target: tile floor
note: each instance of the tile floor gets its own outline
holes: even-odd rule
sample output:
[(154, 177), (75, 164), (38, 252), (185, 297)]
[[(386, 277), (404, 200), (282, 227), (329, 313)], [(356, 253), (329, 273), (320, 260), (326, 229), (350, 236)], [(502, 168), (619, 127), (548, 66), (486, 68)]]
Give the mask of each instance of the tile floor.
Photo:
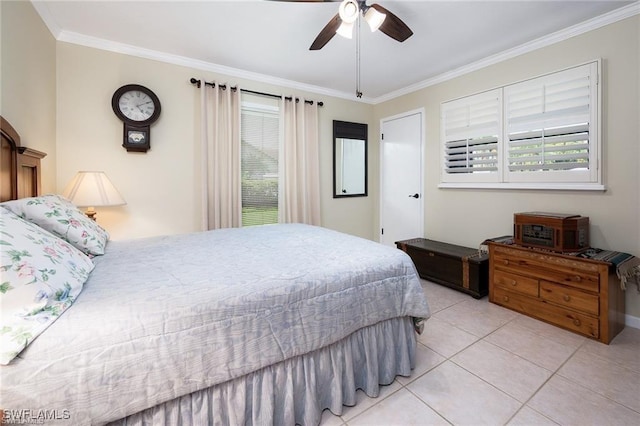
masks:
[(325, 409), (322, 426), (345, 425), (503, 425), (640, 425), (640, 329), (626, 327), (608, 346), (489, 303), (487, 297), (480, 300), (436, 284), (422, 280), (432, 313), (417, 346), (417, 364), (411, 378), (398, 377), (391, 385), (382, 387), (379, 398), (370, 398), (358, 390), (359, 401), (355, 407), (346, 407), (340, 417)]

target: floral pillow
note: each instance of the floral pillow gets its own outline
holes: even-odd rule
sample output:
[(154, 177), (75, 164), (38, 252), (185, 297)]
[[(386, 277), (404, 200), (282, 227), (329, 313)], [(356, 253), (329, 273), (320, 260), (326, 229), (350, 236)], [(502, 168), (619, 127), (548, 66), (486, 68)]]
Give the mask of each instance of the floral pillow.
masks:
[(37, 226), (0, 207), (0, 365), (6, 365), (40, 334), (56, 320), (76, 299), (94, 266), (91, 259), (69, 244)]
[(42, 196), (9, 201), (0, 204), (17, 215), (37, 225), (68, 242), (86, 254), (99, 255), (104, 254), (105, 247), (110, 235), (93, 220), (89, 218), (67, 199), (58, 195), (51, 194)]

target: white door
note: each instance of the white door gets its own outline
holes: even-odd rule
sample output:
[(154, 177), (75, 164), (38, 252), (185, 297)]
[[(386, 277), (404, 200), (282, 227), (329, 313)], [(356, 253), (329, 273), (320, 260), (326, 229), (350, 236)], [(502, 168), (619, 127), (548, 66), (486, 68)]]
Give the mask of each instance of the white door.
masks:
[(423, 120), (424, 110), (418, 110), (381, 120), (381, 192), (380, 219), (381, 223), (380, 242), (389, 245), (395, 245), (396, 241), (412, 238), (423, 237), (424, 220), (423, 211)]

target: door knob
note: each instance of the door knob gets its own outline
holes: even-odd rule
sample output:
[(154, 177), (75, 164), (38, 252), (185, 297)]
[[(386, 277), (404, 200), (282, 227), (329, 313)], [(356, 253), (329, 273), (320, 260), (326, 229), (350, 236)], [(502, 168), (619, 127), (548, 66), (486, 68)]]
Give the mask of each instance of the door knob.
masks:
[(416, 193), (412, 195), (410, 195), (408, 196), (414, 198), (418, 199), (419, 198), (419, 194), (417, 193)]

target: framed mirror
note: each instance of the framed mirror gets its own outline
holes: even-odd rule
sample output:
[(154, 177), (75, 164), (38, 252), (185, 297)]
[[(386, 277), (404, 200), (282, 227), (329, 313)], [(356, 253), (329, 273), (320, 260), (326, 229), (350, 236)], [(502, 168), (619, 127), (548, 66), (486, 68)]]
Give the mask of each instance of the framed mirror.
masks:
[(367, 136), (368, 128), (366, 124), (348, 122), (333, 120), (333, 198), (350, 197), (358, 197), (367, 196)]

